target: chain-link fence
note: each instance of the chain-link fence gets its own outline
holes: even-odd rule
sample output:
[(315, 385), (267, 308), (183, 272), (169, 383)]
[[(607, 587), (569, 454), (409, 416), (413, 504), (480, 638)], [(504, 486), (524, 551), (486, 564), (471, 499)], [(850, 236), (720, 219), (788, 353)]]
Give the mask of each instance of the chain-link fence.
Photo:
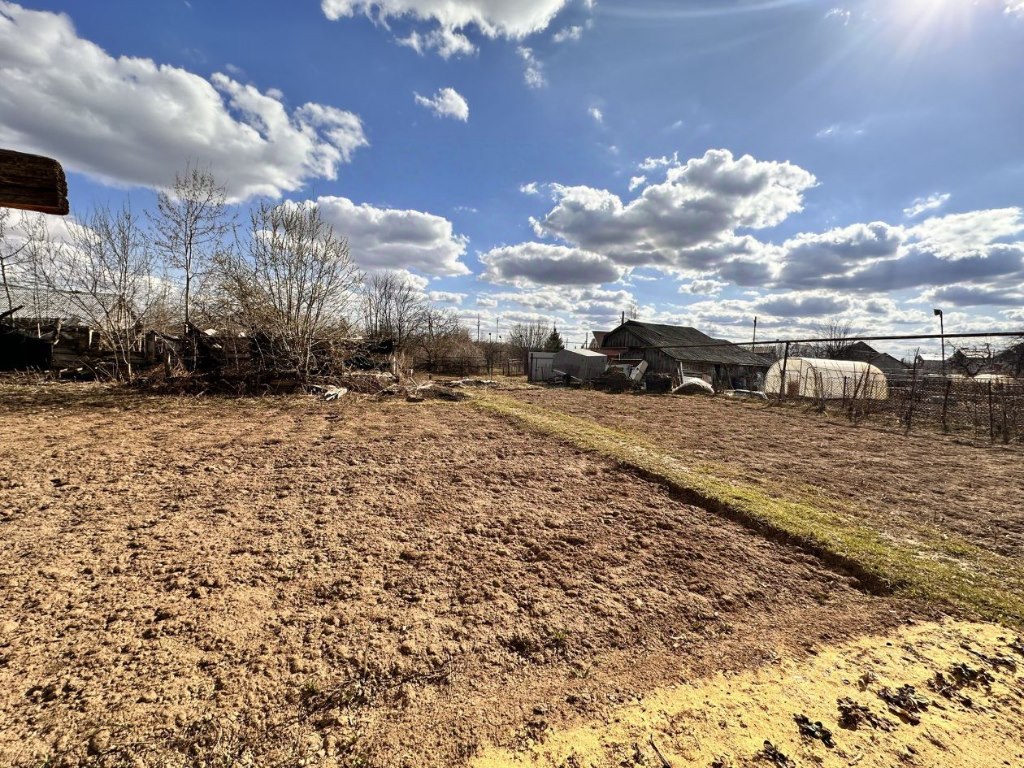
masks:
[[(904, 364), (886, 355), (866, 355), (857, 360), (790, 357), (784, 353), (797, 345), (783, 342), (784, 356), (770, 368), (764, 387), (769, 396), (783, 402), (803, 403), (822, 412), (844, 413), (853, 421), (869, 420), (910, 431), (931, 430), (1001, 443), (1024, 443), (1024, 343), (1017, 334), (1008, 344), (1004, 339), (1012, 334), (993, 334), (993, 339), (969, 334), (952, 342), (937, 336), (952, 353), (937, 360), (916, 355)], [(871, 350), (863, 344), (847, 345), (847, 350)]]
[(913, 371), (908, 375), (887, 377), (875, 375), (847, 376), (828, 378), (816, 371), (786, 376), (788, 387), (786, 401), (804, 404), (823, 412), (844, 414), (855, 422), (866, 421), (900, 427), (906, 431), (936, 431), (1003, 443), (1024, 443), (1024, 380), (1005, 376), (981, 375), (973, 378), (955, 375), (916, 375)]
[(495, 355), (490, 357), (483, 355), (459, 355), (434, 358), (433, 360), (417, 360), (415, 366), (416, 370), (432, 374), (459, 376), (486, 376), (490, 377), (495, 375), (514, 376), (524, 376), (524, 368), (522, 359), (514, 355)]

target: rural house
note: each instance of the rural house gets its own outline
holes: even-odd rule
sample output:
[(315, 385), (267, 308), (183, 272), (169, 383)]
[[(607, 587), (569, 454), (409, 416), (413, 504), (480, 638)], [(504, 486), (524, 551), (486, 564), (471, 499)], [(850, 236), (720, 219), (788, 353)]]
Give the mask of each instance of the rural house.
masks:
[(866, 343), (861, 341), (853, 344), (846, 348), (836, 359), (848, 361), (867, 363), (877, 368), (887, 375), (903, 375), (907, 373), (907, 366), (901, 361), (886, 353), (879, 352)]
[(601, 351), (618, 352), (619, 361), (636, 363), (647, 361), (650, 372), (666, 374), (676, 377), (680, 374), (704, 378), (718, 389), (742, 388), (755, 389), (769, 368), (769, 362), (760, 356), (736, 344), (711, 337), (694, 328), (628, 320), (604, 336)]

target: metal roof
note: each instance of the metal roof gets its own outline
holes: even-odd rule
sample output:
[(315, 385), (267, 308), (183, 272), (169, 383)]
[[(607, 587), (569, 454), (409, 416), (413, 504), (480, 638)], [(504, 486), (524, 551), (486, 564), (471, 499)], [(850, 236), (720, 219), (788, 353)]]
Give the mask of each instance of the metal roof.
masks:
[[(91, 294), (83, 292), (53, 290), (37, 286), (18, 286), (9, 284), (5, 286), (0, 285), (0, 312), (20, 306), (24, 307), (15, 314), (15, 319), (26, 320), (62, 321), (66, 324), (76, 323), (86, 325), (103, 317), (105, 313), (103, 303)], [(104, 301), (109, 300), (111, 309), (116, 303), (116, 296), (99, 296)], [(10, 307), (7, 301), (7, 291), (10, 291)]]
[(605, 336), (605, 345), (619, 347), (626, 345), (614, 343), (619, 331), (626, 330), (644, 342), (644, 346), (658, 348), (667, 355), (682, 362), (768, 367), (770, 361), (732, 342), (713, 338), (694, 328), (690, 327), (648, 323), (633, 320), (629, 320)]

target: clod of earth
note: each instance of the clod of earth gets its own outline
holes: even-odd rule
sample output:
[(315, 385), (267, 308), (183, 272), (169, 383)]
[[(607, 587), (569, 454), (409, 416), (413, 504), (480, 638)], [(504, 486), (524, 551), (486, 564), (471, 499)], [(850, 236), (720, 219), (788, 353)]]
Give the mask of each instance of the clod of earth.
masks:
[(846, 697), (838, 699), (837, 703), (840, 714), (839, 721), (840, 727), (849, 730), (856, 730), (862, 725), (867, 725), (874, 729), (885, 731), (892, 731), (897, 726), (892, 721), (872, 712), (869, 707), (862, 705), (850, 698)]
[(783, 753), (770, 741), (766, 740), (763, 745), (763, 747), (754, 757), (755, 761), (769, 763), (777, 768), (796, 768), (796, 763)]
[(1007, 656), (1001, 655), (989, 655), (978, 651), (973, 648), (967, 643), (962, 643), (961, 647), (973, 656), (984, 662), (993, 669), (1005, 669), (1011, 673), (1015, 673), (1017, 669), (1017, 662), (1013, 659)]
[(887, 686), (878, 691), (878, 696), (887, 703), (889, 710), (909, 724), (916, 725), (920, 723), (919, 713), (924, 712), (930, 705), (929, 699), (917, 693), (914, 687), (910, 685), (903, 685), (894, 692)]
[(982, 686), (988, 690), (995, 679), (987, 670), (975, 668), (965, 663), (958, 663), (951, 666), (946, 674), (937, 671), (934, 676), (929, 682), (929, 686), (932, 690), (951, 700), (962, 688), (974, 688)]
[(806, 715), (800, 714), (796, 714), (794, 719), (798, 726), (800, 733), (803, 737), (820, 741), (828, 748), (834, 748), (835, 744), (832, 732), (819, 721), (812, 722)]

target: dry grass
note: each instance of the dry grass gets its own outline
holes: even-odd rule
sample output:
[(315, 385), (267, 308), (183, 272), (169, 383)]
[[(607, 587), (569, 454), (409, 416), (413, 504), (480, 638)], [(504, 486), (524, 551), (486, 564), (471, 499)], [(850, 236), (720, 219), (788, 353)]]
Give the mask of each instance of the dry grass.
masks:
[(782, 540), (795, 543), (854, 574), (874, 590), (924, 598), (969, 611), (981, 617), (1019, 627), (1024, 625), (1024, 573), (1018, 560), (993, 553), (953, 534), (935, 529), (932, 535), (918, 536), (914, 545), (894, 540), (862, 517), (837, 511), (835, 502), (817, 503), (814, 489), (804, 488), (788, 493), (773, 493), (721, 476), (638, 434), (604, 426), (594, 421), (526, 402), (498, 393), (486, 393), (473, 402), (476, 407), (509, 418), (523, 426), (613, 459), (647, 477), (658, 480), (689, 501)]

